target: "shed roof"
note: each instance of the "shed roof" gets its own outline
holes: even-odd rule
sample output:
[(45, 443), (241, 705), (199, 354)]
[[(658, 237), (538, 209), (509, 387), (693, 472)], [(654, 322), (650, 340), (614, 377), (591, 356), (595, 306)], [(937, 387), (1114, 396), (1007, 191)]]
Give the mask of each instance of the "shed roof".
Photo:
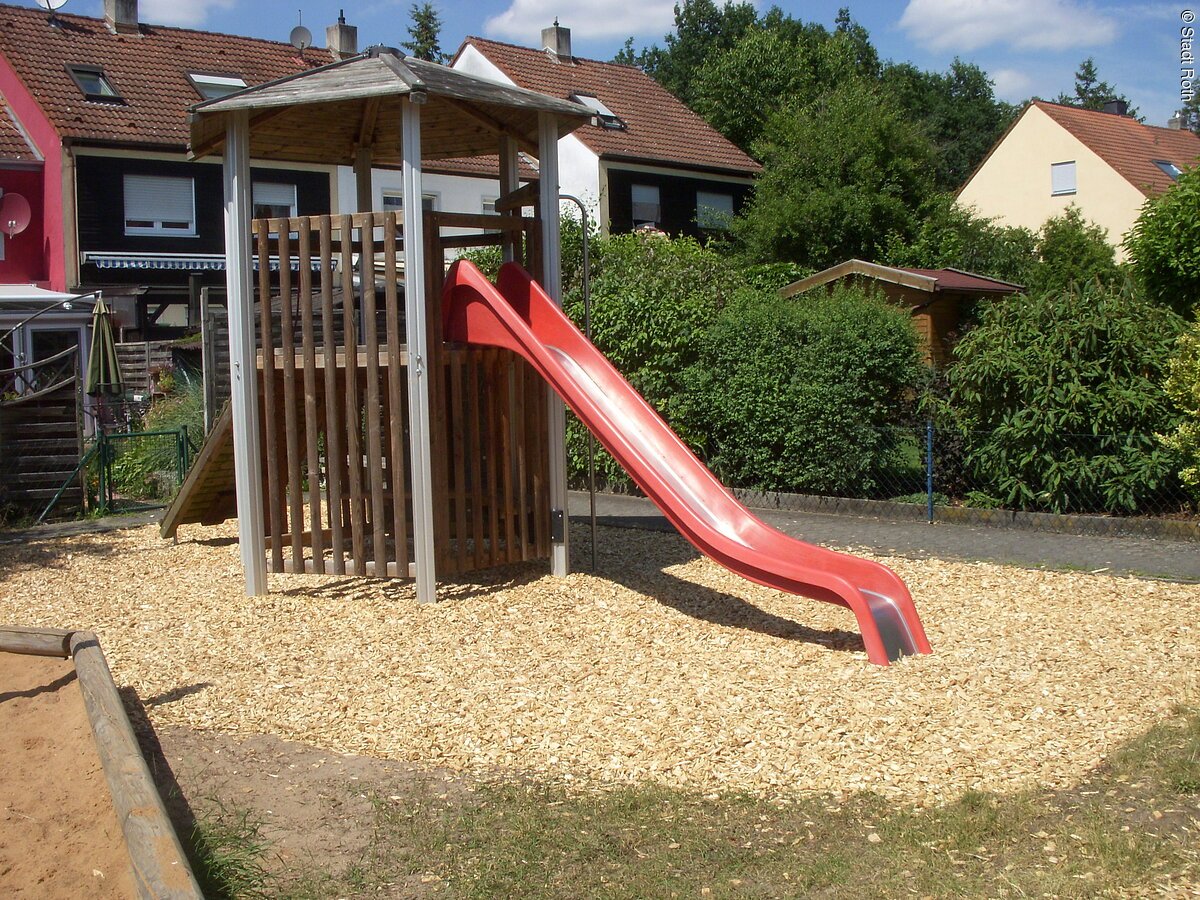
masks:
[(251, 158), (330, 164), (352, 164), (358, 146), (371, 145), (375, 167), (400, 166), (400, 103), (412, 96), (424, 99), (421, 120), (422, 158), (430, 160), (495, 154), (501, 134), (514, 137), (521, 148), (536, 153), (540, 112), (556, 115), (560, 137), (585, 124), (593, 113), (583, 105), (469, 75), (435, 63), (404, 56), (391, 48), (375, 47), (361, 55), (199, 104), (192, 109), (190, 153), (194, 156), (208, 155), (223, 144), (227, 114), (244, 109), (251, 112)]
[(782, 297), (790, 297), (847, 276), (856, 275), (903, 286), (930, 293), (943, 292), (1010, 294), (1021, 291), (1023, 286), (953, 268), (931, 269), (887, 266), (856, 259), (851, 259), (781, 288), (779, 292)]

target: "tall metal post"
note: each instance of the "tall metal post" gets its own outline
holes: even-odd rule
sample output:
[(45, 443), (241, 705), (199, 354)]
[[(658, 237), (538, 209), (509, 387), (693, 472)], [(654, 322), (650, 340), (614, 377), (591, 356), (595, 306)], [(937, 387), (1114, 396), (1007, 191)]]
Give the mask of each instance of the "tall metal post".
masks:
[(436, 601), (436, 581), (433, 514), (433, 479), (431, 458), (430, 381), (426, 302), (425, 251), (423, 235), (420, 116), (420, 107), (425, 98), (424, 92), (413, 92), (402, 106), (402, 171), (403, 175), (405, 287), (404, 295), (409, 362), (408, 371), (413, 507), (414, 561), (416, 569), (416, 590), (418, 602), (426, 603)]
[[(555, 115), (545, 112), (539, 112), (539, 202), (542, 219), (543, 285), (550, 297), (561, 307), (561, 247), (559, 199), (558, 131)], [(551, 572), (555, 577), (565, 577), (569, 572), (569, 531), (566, 520), (567, 494), (565, 432), (565, 404), (552, 390), (548, 395), (548, 427), (549, 495), (552, 519)]]
[(224, 181), (227, 302), (231, 364), (231, 393), (240, 551), (247, 597), (267, 594), (260, 435), (252, 280), (252, 263), (250, 233), (251, 211), (251, 185), (249, 159), (249, 112), (244, 110), (230, 113), (227, 120), (223, 168)]

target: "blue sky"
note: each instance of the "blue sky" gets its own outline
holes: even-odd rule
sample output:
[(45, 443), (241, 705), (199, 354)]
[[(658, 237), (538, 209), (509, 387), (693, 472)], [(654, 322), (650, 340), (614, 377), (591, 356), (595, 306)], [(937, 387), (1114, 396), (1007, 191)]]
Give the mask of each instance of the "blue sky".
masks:
[[(866, 27), (884, 59), (909, 61), (925, 69), (944, 70), (956, 54), (981, 66), (993, 77), (999, 97), (1016, 102), (1035, 94), (1050, 98), (1072, 88), (1074, 71), (1083, 57), (1094, 56), (1101, 76), (1131, 98), (1148, 123), (1162, 125), (1179, 105), (1180, 29), (1185, 10), (1200, 11), (1200, 0), (1176, 3), (1086, 2), (1082, 0), (834, 0), (786, 0), (778, 5), (796, 18), (831, 25), (840, 5), (849, 3), (853, 17)], [(608, 60), (631, 34), (637, 47), (661, 40), (673, 23), (673, 0), (479, 0), (469, 3), (434, 0), (444, 22), (443, 48), (452, 52), (466, 34), (476, 34), (529, 45), (555, 17), (571, 29), (575, 54)], [(140, 0), (143, 21), (285, 40), (300, 16), (322, 44), (325, 29), (344, 7), (347, 21), (359, 27), (360, 46), (377, 43), (397, 45), (406, 39), (411, 0)], [(62, 12), (101, 15), (102, 0), (67, 0)], [(33, 6), (35, 0), (15, 0), (22, 5)]]

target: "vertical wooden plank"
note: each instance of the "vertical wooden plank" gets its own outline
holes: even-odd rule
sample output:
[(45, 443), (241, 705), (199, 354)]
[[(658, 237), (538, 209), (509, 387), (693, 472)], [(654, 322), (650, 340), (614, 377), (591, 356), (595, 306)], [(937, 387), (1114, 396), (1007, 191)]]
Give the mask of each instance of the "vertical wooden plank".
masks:
[(362, 476), (362, 411), (359, 395), (357, 355), (358, 339), (355, 317), (355, 303), (352, 224), (350, 215), (341, 215), (339, 219), (342, 275), (345, 370), (345, 398), (344, 423), (346, 428), (352, 557), (360, 572), (365, 569), (365, 515)]
[(292, 255), (288, 219), (271, 219), (269, 227), (278, 233), (280, 273), (280, 308), (283, 396), (282, 402), (286, 460), (286, 482), (284, 489), (287, 497), (288, 515), (288, 527), (291, 537), (292, 571), (304, 572), (304, 536), (303, 485), (298, 414), (300, 398), (297, 393), (295, 355), (295, 326), (292, 308)]
[(470, 508), (472, 520), (473, 558), (473, 568), (478, 569), (485, 567), (485, 544), (484, 521), (485, 492), (482, 477), (482, 459), (491, 452), (486, 445), (487, 431), (482, 422), (481, 395), (484, 388), (481, 382), (481, 366), (482, 351), (473, 348), (466, 353), (467, 414), (466, 419), (467, 429), (466, 434), (470, 465), (469, 480)]
[(314, 574), (324, 574), (324, 525), (322, 520), (320, 480), (321, 468), (319, 454), (318, 416), (316, 374), (316, 356), (313, 307), (311, 217), (300, 219), (298, 232), (299, 288), (303, 376), (305, 443), (305, 452), (308, 473), (309, 525)]
[(401, 331), (398, 289), (398, 269), (397, 246), (398, 233), (396, 213), (386, 213), (384, 224), (385, 299), (386, 311), (388, 367), (389, 463), (393, 498), (392, 513), (395, 548), (394, 555), (401, 578), (407, 574), (409, 558), (407, 544), (406, 485), (405, 410), (404, 399), (406, 380), (401, 358)]
[(424, 217), (425, 251), (426, 312), (430, 411), (431, 470), (433, 486), (432, 495), (436, 565), (438, 570), (450, 571), (453, 561), (450, 533), (450, 439), (446, 384), (447, 354), (442, 336), (441, 295), (444, 279), (444, 249), (441, 242), (440, 225), (435, 213), (426, 213)]
[(502, 495), (501, 486), (501, 469), (505, 462), (502, 452), (502, 444), (497, 403), (497, 394), (499, 378), (499, 351), (489, 347), (485, 355), (485, 367), (487, 391), (485, 397), (486, 401), (488, 453), (486, 462), (488, 490), (489, 565), (498, 565), (503, 559), (501, 552)]
[(449, 395), (454, 476), (452, 501), (454, 514), (455, 560), (455, 570), (460, 573), (466, 571), (466, 558), (468, 528), (466, 507), (468, 491), (466, 480), (466, 434), (464, 418), (465, 390), (463, 382), (463, 350), (448, 351), (450, 370)]
[(385, 511), (379, 357), (380, 344), (378, 336), (375, 285), (374, 215), (370, 215), (369, 222), (361, 229), (362, 289), (362, 309), (366, 355), (366, 402), (364, 410), (367, 441), (367, 467), (369, 483), (370, 514), (372, 529), (372, 557), (375, 561), (377, 574), (386, 574), (388, 558), (386, 539), (386, 515)]
[(525, 365), (525, 371), (529, 382), (526, 395), (530, 398), (529, 408), (536, 413), (530, 417), (532, 427), (529, 435), (534, 551), (536, 558), (542, 558), (549, 555), (550, 549), (548, 478), (549, 449), (545, 439), (548, 418), (546, 414), (548, 394), (543, 381), (531, 366)]
[(267, 504), (271, 541), (271, 572), (284, 572), (282, 539), (284, 511), (282, 507), (283, 497), (280, 487), (278, 443), (275, 422), (274, 345), (272, 334), (272, 321), (269, 256), (268, 222), (261, 219), (256, 221), (259, 268), (260, 335), (262, 358), (261, 378), (262, 382), (262, 417), (265, 424), (266, 442), (264, 457), (267, 469)]
[(516, 498), (518, 514), (517, 526), (518, 530), (519, 559), (526, 560), (530, 557), (529, 509), (532, 498), (529, 488), (528, 455), (528, 429), (531, 412), (526, 392), (525, 364), (523, 360), (514, 357), (511, 370), (514, 393), (513, 432), (513, 443), (516, 453), (516, 479), (517, 487)]
[(325, 399), (325, 427), (326, 513), (330, 526), (330, 545), (332, 553), (332, 569), (334, 574), (345, 574), (342, 514), (345, 456), (342, 450), (341, 430), (344, 419), (341, 408), (342, 395), (338, 389), (337, 350), (333, 293), (333, 269), (334, 259), (331, 217), (326, 215), (318, 219), (321, 287), (321, 314)]

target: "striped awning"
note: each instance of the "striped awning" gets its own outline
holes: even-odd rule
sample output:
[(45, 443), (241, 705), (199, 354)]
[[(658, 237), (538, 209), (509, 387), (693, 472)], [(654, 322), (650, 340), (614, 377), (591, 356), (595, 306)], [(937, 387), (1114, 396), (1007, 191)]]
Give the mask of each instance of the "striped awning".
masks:
[[(208, 271), (225, 271), (226, 259), (224, 254), (189, 254), (85, 252), (82, 256), (84, 264), (91, 264), (100, 269)], [(269, 257), (269, 271), (279, 271), (280, 265), (278, 257)], [(311, 265), (313, 271), (320, 271), (320, 258), (313, 258)], [(299, 271), (299, 261), (291, 259), (290, 270)], [(259, 269), (258, 257), (253, 257), (255, 271)], [(335, 258), (333, 265), (336, 271), (337, 263)]]

